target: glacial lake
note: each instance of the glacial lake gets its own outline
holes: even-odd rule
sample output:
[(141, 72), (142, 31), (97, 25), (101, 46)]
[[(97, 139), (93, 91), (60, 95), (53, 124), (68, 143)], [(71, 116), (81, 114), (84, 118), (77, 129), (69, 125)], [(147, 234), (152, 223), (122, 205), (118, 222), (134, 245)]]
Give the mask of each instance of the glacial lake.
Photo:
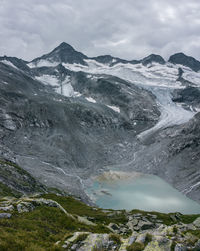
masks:
[(200, 213), (200, 204), (188, 198), (170, 185), (157, 176), (151, 175), (141, 175), (137, 173), (130, 173), (110, 171), (100, 176), (96, 177), (93, 181), (92, 185), (87, 190), (88, 195), (92, 198), (96, 205), (101, 208), (108, 209), (125, 209), (127, 210), (138, 209), (146, 211), (155, 211), (167, 213), (170, 212), (178, 212), (186, 214), (196, 214)]

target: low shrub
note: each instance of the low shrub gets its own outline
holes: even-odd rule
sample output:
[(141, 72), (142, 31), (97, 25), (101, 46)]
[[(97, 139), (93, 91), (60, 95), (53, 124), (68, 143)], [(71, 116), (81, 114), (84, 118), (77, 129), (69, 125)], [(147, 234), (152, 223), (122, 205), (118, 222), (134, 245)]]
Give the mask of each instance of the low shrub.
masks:
[(145, 247), (143, 243), (138, 242), (134, 242), (134, 243), (127, 247), (126, 250), (129, 251), (140, 251), (144, 250)]

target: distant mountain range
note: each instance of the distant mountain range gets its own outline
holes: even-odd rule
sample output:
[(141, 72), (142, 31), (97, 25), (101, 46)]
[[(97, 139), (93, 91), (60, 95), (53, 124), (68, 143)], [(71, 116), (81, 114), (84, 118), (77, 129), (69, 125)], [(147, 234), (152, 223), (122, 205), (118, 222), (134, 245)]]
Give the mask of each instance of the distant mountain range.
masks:
[[(90, 200), (84, 190), (92, 176), (110, 168), (116, 168), (122, 170), (131, 170), (158, 175), (188, 196), (196, 200), (200, 201), (200, 99), (200, 61), (181, 53), (173, 54), (167, 62), (159, 55), (152, 54), (140, 60), (126, 60), (106, 55), (91, 58), (75, 50), (70, 44), (62, 43), (51, 52), (28, 62), (14, 57), (0, 56), (0, 157), (16, 163), (33, 176), (39, 183), (48, 187), (54, 187), (79, 196), (86, 201)], [(7, 185), (12, 187), (13, 183), (7, 178)], [(0, 182), (5, 183), (5, 179), (0, 178)]]

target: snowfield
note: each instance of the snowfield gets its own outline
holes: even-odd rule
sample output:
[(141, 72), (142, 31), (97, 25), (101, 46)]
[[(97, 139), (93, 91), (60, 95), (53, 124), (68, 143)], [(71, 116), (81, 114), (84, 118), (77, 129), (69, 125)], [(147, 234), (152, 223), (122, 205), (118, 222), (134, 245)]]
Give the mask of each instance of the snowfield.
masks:
[[(178, 68), (180, 67), (184, 70), (183, 76), (185, 79), (191, 82), (195, 85), (200, 86), (200, 73), (194, 72), (187, 67), (180, 65), (176, 65), (169, 63), (163, 65), (156, 63), (152, 63), (151, 65), (145, 66), (141, 64), (134, 64), (126, 63), (128, 64), (119, 63), (113, 66), (103, 64), (91, 59), (84, 60), (88, 65), (70, 64), (63, 63), (63, 65), (66, 69), (77, 72), (82, 71), (88, 73), (87, 77), (95, 80), (100, 78), (99, 74), (104, 74), (118, 77), (152, 92), (156, 97), (161, 114), (159, 122), (152, 128), (142, 133), (138, 136), (141, 139), (160, 129), (175, 125), (179, 125), (187, 122), (194, 116), (197, 110), (192, 108), (185, 110), (182, 106), (172, 102), (171, 93), (174, 89), (180, 89), (185, 88), (181, 82), (177, 81), (178, 75)], [(82, 95), (75, 95), (69, 78), (67, 84), (64, 84), (56, 89), (58, 93), (68, 96), (72, 96), (76, 97)], [(59, 86), (59, 83), (56, 77), (50, 77), (44, 76), (37, 78), (37, 79), (46, 84), (54, 86)], [(55, 65), (57, 63), (46, 62), (43, 60), (37, 63), (37, 66)], [(120, 109), (117, 107), (106, 105), (116, 112), (120, 113)], [(96, 100), (87, 96), (86, 101), (96, 103)]]
[(10, 66), (16, 69), (18, 69), (14, 64), (7, 60), (1, 60), (0, 62), (1, 62)]

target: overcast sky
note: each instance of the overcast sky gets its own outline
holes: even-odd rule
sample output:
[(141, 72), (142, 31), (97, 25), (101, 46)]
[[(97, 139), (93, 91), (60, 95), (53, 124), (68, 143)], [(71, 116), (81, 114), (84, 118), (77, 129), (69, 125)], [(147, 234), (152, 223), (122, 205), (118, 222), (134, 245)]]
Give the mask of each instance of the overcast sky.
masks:
[(200, 0), (18, 0), (0, 0), (0, 55), (16, 56), (24, 59), (29, 60), (48, 52), (64, 41), (70, 44), (76, 49), (90, 56), (109, 54), (127, 59), (139, 59), (151, 53), (161, 54), (166, 60), (171, 54), (182, 51), (200, 60)]

